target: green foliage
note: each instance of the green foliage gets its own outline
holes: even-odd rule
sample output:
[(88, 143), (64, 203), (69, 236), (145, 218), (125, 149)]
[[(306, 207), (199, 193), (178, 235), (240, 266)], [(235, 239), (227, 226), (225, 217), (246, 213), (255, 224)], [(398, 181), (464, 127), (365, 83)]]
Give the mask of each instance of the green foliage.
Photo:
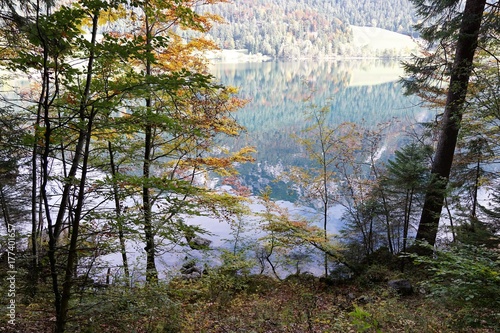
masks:
[(235, 253), (231, 251), (225, 250), (223, 249), (220, 259), (222, 260), (222, 264), (217, 268), (217, 272), (221, 274), (231, 276), (235, 276), (239, 275), (241, 276), (245, 276), (249, 274), (250, 270), (254, 265), (254, 262), (245, 257), (245, 252), (241, 251)]
[[(335, 250), (330, 241), (331, 237), (328, 233), (328, 225), (331, 218), (332, 207), (343, 202), (342, 194), (339, 189), (341, 182), (349, 182), (345, 170), (355, 169), (356, 159), (356, 151), (361, 149), (360, 143), (361, 139), (357, 126), (353, 123), (345, 122), (333, 127), (328, 125), (328, 121), (334, 112), (329, 104), (321, 107), (311, 104), (306, 112), (307, 118), (307, 126), (300, 135), (291, 134), (301, 148), (303, 157), (308, 161), (307, 167), (292, 167), (286, 176), (293, 184), (299, 194), (299, 203), (314, 209), (316, 215), (306, 220), (300, 231), (300, 225), (296, 223), (288, 223), (287, 228), (305, 241), (324, 252), (324, 274), (328, 277), (328, 256), (334, 256)], [(322, 232), (311, 227), (315, 223), (321, 225)]]
[(394, 158), (389, 161), (387, 167), (387, 181), (393, 185), (398, 185), (402, 190), (421, 188), (425, 182), (425, 176), (428, 170), (428, 164), (429, 158), (432, 153), (432, 147), (425, 145), (421, 145), (414, 143), (410, 143), (394, 153)]
[(458, 242), (465, 244), (476, 246), (484, 246), (491, 249), (496, 247), (500, 242), (499, 236), (495, 233), (495, 229), (496, 229), (494, 224), (486, 223), (473, 218), (472, 217), (470, 222), (462, 222), (459, 226), (455, 227), (456, 238), (454, 239)]
[(373, 283), (385, 282), (389, 280), (391, 276), (395, 275), (394, 274), (388, 267), (384, 265), (374, 264), (375, 265), (370, 265), (367, 269), (363, 274), (363, 276)]
[[(448, 309), (444, 306), (440, 304), (424, 298), (425, 302), (409, 298), (405, 299), (389, 294), (385, 292), (375, 295), (376, 300), (363, 306), (361, 311), (366, 313), (361, 313), (357, 316), (362, 318), (358, 320), (360, 325), (371, 325), (367, 332), (376, 332), (378, 331), (386, 333), (392, 332), (396, 333), (407, 332), (446, 332), (450, 333), (463, 332), (471, 333), (470, 327), (458, 326), (453, 326), (452, 314), (455, 309)], [(350, 314), (349, 318), (352, 323), (353, 319)]]
[[(29, 197), (29, 178), (21, 168), (24, 165), (26, 157), (29, 156), (29, 150), (24, 144), (25, 141), (32, 140), (32, 136), (28, 132), (24, 125), (27, 115), (19, 109), (14, 112), (10, 107), (1, 107), (0, 110), (0, 210), (1, 231), (7, 224), (15, 225), (26, 218), (28, 211), (26, 208), (29, 204), (27, 200)], [(4, 235), (8, 232), (5, 230)], [(17, 224), (16, 228), (20, 227)]]
[[(478, 60), (477, 54), (479, 50), (489, 48), (483, 36), (499, 29), (497, 24), (490, 24), (490, 16), (495, 23), (497, 14), (497, 2), (491, 4), (484, 0), (468, 0), (464, 2), (459, 1), (433, 0), (429, 1), (412, 0), (422, 20), (416, 27), (427, 42), (428, 52), (423, 52), (421, 56), (415, 56), (411, 64), (405, 64), (405, 70), (410, 77), (404, 81), (407, 88), (407, 92), (420, 95), (433, 106), (443, 109), (436, 148), (431, 168), (432, 172), (431, 182), (426, 192), (416, 239), (427, 241), (435, 245), (442, 209), (446, 200), (445, 190), (450, 176), (464, 113), (469, 112), (471, 88), (478, 76), (476, 72), (478, 67), (473, 63)], [(496, 48), (486, 51), (491, 55), (496, 54)], [(498, 67), (498, 59), (494, 57), (493, 61)], [(477, 176), (473, 186), (477, 188)], [(473, 213), (477, 203), (473, 203)]]
[(423, 264), (431, 273), (430, 277), (421, 286), (429, 291), (429, 295), (447, 303), (454, 308), (459, 309), (464, 320), (470, 324), (479, 324), (483, 319), (498, 328), (500, 301), (498, 297), (500, 293), (500, 256), (498, 251), (478, 246), (466, 245), (453, 245), (449, 249), (437, 251), (433, 257), (414, 256), (416, 264)]
[[(347, 282), (341, 285), (326, 285), (319, 279), (311, 275), (292, 276), (282, 281), (267, 276), (253, 275), (234, 276), (240, 282), (223, 283), (225, 290), (216, 298), (208, 284), (227, 280), (210, 275), (218, 274), (218, 267), (196, 280), (174, 279), (167, 283), (161, 281), (157, 284), (144, 285), (139, 283), (132, 287), (116, 283), (103, 288), (91, 284), (71, 301), (69, 330), (76, 333), (161, 332), (208, 332), (212, 333), (233, 332), (318, 332), (341, 333), (350, 332), (385, 333), (418, 332), (465, 333), (489, 331), (484, 323), (476, 331), (469, 322), (457, 321), (458, 316), (469, 315), (463, 309), (417, 294), (411, 297), (398, 297), (391, 293), (383, 283), (363, 287)], [(18, 332), (43, 332), (51, 330), (51, 323), (47, 318), (47, 309), (52, 302), (47, 296), (51, 285), (43, 284), (37, 297), (28, 305), (19, 303), (17, 308)], [(243, 265), (229, 259), (231, 271)], [(7, 299), (0, 299), (0, 305), (4, 306)], [(483, 309), (482, 312), (492, 312), (497, 309)], [(4, 291), (7, 286), (2, 285), (0, 289)], [(23, 270), (18, 277), (25, 275)], [(5, 323), (5, 316), (0, 323)]]
[(349, 315), (355, 328), (357, 332), (371, 332), (382, 333), (382, 331), (379, 327), (377, 320), (373, 318), (371, 314), (360, 307), (356, 305), (354, 307), (354, 311), (350, 312)]
[(110, 332), (137, 332), (142, 331), (158, 333), (179, 332), (180, 328), (179, 318), (181, 306), (169, 298), (169, 284), (159, 283), (155, 285), (139, 285), (131, 289), (116, 285), (98, 293), (88, 294), (83, 298), (73, 303), (72, 322), (68, 328), (69, 331), (87, 333)]
[(356, 284), (363, 288), (371, 288), (376, 286), (379, 284), (385, 284), (389, 280), (402, 278), (401, 265), (401, 259), (398, 255), (390, 253), (387, 248), (382, 247), (365, 257), (358, 263), (359, 271), (360, 273), (355, 276)]
[[(4, 95), (5, 101), (13, 106), (8, 112), (15, 116), (19, 109), (29, 111), (20, 126), (35, 130), (33, 140), (22, 140), (30, 143), (26, 160), (31, 160), (32, 239), (40, 241), (37, 230), (48, 229), (49, 256), (56, 319), (55, 332), (63, 333), (66, 325), (74, 325), (67, 317), (77, 284), (78, 273), (91, 271), (98, 257), (113, 250), (110, 245), (95, 249), (94, 244), (111, 244), (118, 234), (125, 272), (128, 277), (126, 252), (128, 237), (137, 238), (137, 231), (143, 229), (146, 257), (146, 281), (156, 281), (158, 277), (155, 260), (161, 250), (162, 240), (176, 244), (181, 242), (186, 227), (183, 220), (186, 215), (212, 214), (225, 219), (239, 210), (236, 196), (218, 194), (208, 189), (205, 182), (211, 171), (226, 175), (234, 173), (234, 163), (251, 161), (252, 149), (243, 149), (235, 153), (217, 145), (216, 136), (237, 136), (242, 129), (231, 114), (245, 103), (234, 97), (235, 90), (215, 83), (198, 51), (211, 48), (213, 43), (202, 39), (184, 41), (171, 30), (174, 26), (206, 32), (214, 17), (194, 13), (195, 2), (174, 0), (146, 1), (111, 1), (89, 0), (44, 7), (38, 2), (26, 2), (24, 6), (11, 6), (10, 1), (1, 3), (0, 35), (7, 41), (1, 51), (3, 69), (27, 82)], [(3, 208), (8, 199), (0, 192), (0, 200)], [(34, 250), (35, 267), (42, 256)]]
[[(429, 179), (429, 171), (430, 157), (433, 150), (431, 146), (425, 144), (413, 142), (396, 151), (393, 158), (388, 161), (386, 168), (379, 176), (379, 183), (374, 197), (378, 205), (374, 210), (385, 218), (386, 223), (385, 227), (387, 234), (391, 234), (391, 238), (387, 240), (391, 252), (397, 253), (406, 251), (411, 226), (415, 224), (415, 220), (420, 216), (420, 200), (427, 187)], [(377, 193), (383, 199), (377, 198)]]
[(232, 300), (235, 294), (239, 293), (247, 287), (246, 278), (250, 272), (251, 268), (255, 266), (254, 262), (246, 258), (246, 253), (242, 251), (234, 253), (234, 252), (226, 250), (222, 250), (221, 257), (222, 264), (216, 268), (212, 268), (208, 275), (204, 277), (203, 282), (208, 288), (208, 293), (210, 301), (218, 301), (223, 306)]

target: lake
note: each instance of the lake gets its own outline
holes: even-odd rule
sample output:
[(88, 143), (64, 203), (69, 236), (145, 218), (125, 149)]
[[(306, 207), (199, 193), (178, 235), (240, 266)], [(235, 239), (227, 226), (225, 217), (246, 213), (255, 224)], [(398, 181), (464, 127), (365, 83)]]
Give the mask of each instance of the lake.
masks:
[(429, 116), (428, 110), (419, 106), (419, 100), (413, 96), (405, 96), (398, 81), (404, 72), (399, 62), (378, 60), (354, 60), (334, 61), (305, 60), (289, 62), (218, 63), (212, 65), (211, 72), (221, 83), (239, 88), (239, 96), (250, 101), (245, 108), (237, 112), (236, 118), (248, 130), (241, 137), (223, 142), (236, 150), (244, 146), (254, 146), (259, 151), (255, 154), (256, 163), (244, 165), (239, 168), (244, 183), (251, 188), (253, 193), (257, 193), (269, 184), (273, 189), (273, 198), (294, 201), (294, 198), (283, 183), (270, 182), (292, 165), (303, 165), (304, 159), (299, 152), (300, 148), (291, 137), (291, 133), (298, 134), (305, 128), (307, 111), (311, 102), (319, 107), (330, 105), (331, 111), (328, 123), (334, 126), (347, 121), (370, 127), (396, 118), (400, 121), (393, 126), (385, 139), (382, 159), (387, 159), (405, 140), (403, 135), (406, 128), (416, 122), (426, 120)]

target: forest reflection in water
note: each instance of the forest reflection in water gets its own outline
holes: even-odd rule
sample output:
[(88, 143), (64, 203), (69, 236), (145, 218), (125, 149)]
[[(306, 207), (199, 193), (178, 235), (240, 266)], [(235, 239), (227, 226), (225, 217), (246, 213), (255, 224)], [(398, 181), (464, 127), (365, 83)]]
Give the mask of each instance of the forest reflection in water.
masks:
[(273, 179), (291, 166), (302, 165), (306, 162), (299, 146), (292, 137), (292, 133), (299, 136), (308, 124), (307, 115), (308, 110), (328, 106), (332, 109), (326, 122), (333, 128), (343, 122), (351, 122), (373, 129), (379, 124), (393, 121), (382, 142), (381, 159), (388, 159), (397, 148), (406, 140), (404, 135), (407, 127), (429, 117), (429, 111), (421, 106), (419, 100), (413, 96), (405, 96), (399, 79), (405, 74), (399, 61), (369, 60), (354, 60), (334, 61), (307, 60), (286, 62), (216, 63), (212, 65), (211, 73), (225, 85), (233, 86), (239, 89), (239, 96), (249, 101), (245, 108), (237, 112), (236, 118), (247, 130), (241, 137), (225, 140), (224, 144), (231, 148), (236, 149), (246, 146), (254, 146), (257, 150), (255, 163), (243, 165), (239, 168), (244, 183), (256, 194), (267, 185), (273, 186), (274, 198), (294, 201), (294, 197), (284, 184), (272, 183)]

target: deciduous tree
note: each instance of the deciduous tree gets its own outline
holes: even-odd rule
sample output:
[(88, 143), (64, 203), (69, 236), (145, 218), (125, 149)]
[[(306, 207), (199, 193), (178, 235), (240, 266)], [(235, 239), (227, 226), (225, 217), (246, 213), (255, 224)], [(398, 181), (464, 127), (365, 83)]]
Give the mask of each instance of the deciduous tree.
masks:
[[(323, 242), (327, 244), (329, 240), (328, 229), (328, 224), (331, 218), (331, 208), (341, 201), (338, 189), (340, 182), (345, 180), (339, 178), (339, 170), (345, 166), (344, 161), (353, 159), (353, 153), (360, 143), (355, 126), (351, 123), (343, 123), (330, 129), (327, 121), (330, 114), (330, 107), (326, 106), (319, 109), (313, 107), (310, 113), (310, 124), (303, 132), (302, 136), (297, 136), (296, 140), (304, 150), (304, 155), (308, 162), (307, 167), (293, 167), (289, 174), (289, 178), (297, 187), (302, 203), (310, 205), (318, 211), (323, 229)], [(328, 276), (328, 254), (325, 250), (324, 259), (324, 274)]]

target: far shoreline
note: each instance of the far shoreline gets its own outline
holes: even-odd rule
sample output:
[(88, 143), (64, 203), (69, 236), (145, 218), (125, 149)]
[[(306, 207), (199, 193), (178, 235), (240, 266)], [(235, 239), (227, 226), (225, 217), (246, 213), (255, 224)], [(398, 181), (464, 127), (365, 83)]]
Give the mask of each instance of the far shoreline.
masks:
[(379, 60), (392, 62), (393, 61), (397, 61), (408, 60), (412, 58), (412, 55), (398, 56), (391, 57), (383, 56), (338, 56), (340, 55), (332, 56), (306, 57), (290, 58), (277, 58), (259, 53), (255, 54), (250, 53), (245, 49), (237, 49), (231, 50), (225, 49), (223, 50), (209, 51), (205, 53), (205, 57), (212, 62), (221, 63), (235, 63), (258, 62), (281, 61), (294, 61), (309, 60), (333, 61), (356, 60)]

